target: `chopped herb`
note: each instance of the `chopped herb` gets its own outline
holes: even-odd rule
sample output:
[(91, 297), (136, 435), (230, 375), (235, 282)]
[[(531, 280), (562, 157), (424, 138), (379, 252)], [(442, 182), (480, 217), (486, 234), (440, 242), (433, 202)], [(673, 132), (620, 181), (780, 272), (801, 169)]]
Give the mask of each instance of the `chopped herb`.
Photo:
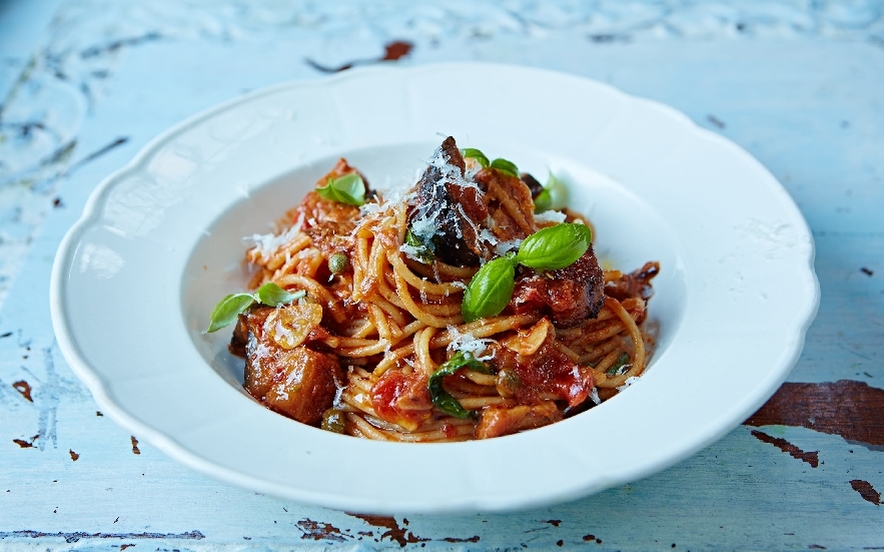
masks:
[(614, 376), (622, 374), (621, 370), (626, 366), (629, 360), (629, 355), (624, 352), (617, 359), (611, 367), (609, 367), (605, 374), (609, 376)]
[(411, 229), (408, 229), (405, 238), (406, 244), (411, 247), (415, 257), (423, 263), (428, 264), (434, 260), (434, 255), (432, 243), (428, 244), (425, 243), (413, 233)]
[(466, 409), (450, 394), (443, 388), (443, 378), (455, 374), (460, 368), (468, 368), (486, 374), (492, 373), (490, 368), (474, 357), (471, 352), (459, 351), (445, 362), (429, 377), (428, 388), (432, 402), (437, 408), (450, 415), (458, 418), (465, 419), (473, 417), (474, 413)]

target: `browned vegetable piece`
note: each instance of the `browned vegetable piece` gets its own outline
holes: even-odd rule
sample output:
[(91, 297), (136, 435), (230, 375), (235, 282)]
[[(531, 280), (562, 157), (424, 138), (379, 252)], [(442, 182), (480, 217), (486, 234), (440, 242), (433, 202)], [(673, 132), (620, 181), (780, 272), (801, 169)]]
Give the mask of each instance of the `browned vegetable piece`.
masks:
[[(352, 239), (350, 235), (360, 215), (360, 208), (322, 197), (317, 191), (313, 190), (307, 193), (299, 205), (288, 211), (286, 216), (290, 224), (301, 224), (301, 229), (312, 238), (313, 244), (319, 247), (326, 259), (339, 252), (348, 252), (352, 246)], [(365, 184), (365, 195), (367, 199), (375, 193), (370, 188), (365, 177), (341, 158), (332, 170), (317, 181), (316, 186), (325, 186), (330, 179), (336, 179), (348, 174), (355, 173), (359, 174)]]
[(343, 381), (343, 374), (338, 358), (332, 354), (314, 350), (305, 344), (289, 349), (282, 348), (265, 328), (265, 322), (274, 309), (262, 306), (240, 316), (248, 332), (246, 347), (245, 388), (255, 398), (270, 408), (305, 424), (316, 425), (320, 423), (324, 412), (332, 407), (337, 389), (336, 382)]
[[(303, 224), (302, 228), (307, 229), (323, 224), (340, 225), (346, 231), (336, 233), (344, 233), (353, 227), (355, 221), (359, 216), (359, 208), (332, 200), (324, 198), (314, 190), (307, 193), (299, 205), (288, 212), (287, 217), (292, 224), (297, 223), (303, 216)], [(349, 165), (345, 159), (341, 158), (329, 172), (317, 181), (316, 186), (325, 186), (329, 179), (336, 179), (348, 174), (355, 173), (359, 174), (357, 170)], [(365, 186), (366, 197), (370, 197), (373, 193), (368, 186), (367, 180), (360, 174)]]
[[(552, 399), (566, 402), (571, 409), (587, 399), (595, 385), (592, 371), (575, 363), (556, 346), (556, 336), (551, 324), (542, 320), (520, 338), (508, 339), (499, 345), (492, 345), (494, 356), (489, 362), (498, 372), (498, 390), (501, 395), (522, 404), (536, 404), (544, 400)], [(531, 342), (545, 334), (544, 342), (538, 346)], [(530, 354), (524, 355), (518, 351), (527, 348)]]
[[(476, 266), (484, 253), (478, 234), (479, 226), (488, 216), (487, 208), (482, 199), (482, 193), (477, 186), (464, 185), (465, 162), (453, 138), (448, 136), (443, 142), (438, 153), (440, 162), (430, 164), (416, 186), (415, 200), (408, 216), (409, 228), (413, 229), (426, 246), (431, 247), (438, 258), (446, 263), (461, 266)], [(429, 236), (427, 230), (416, 229), (423, 226), (431, 228), (433, 235)], [(432, 236), (432, 245), (425, 241)]]
[(510, 408), (495, 406), (488, 407), (483, 413), (476, 431), (477, 438), (482, 439), (512, 434), (524, 430), (537, 428), (554, 423), (563, 419), (563, 416), (553, 401), (546, 401), (536, 405), (522, 405)]
[(576, 326), (587, 319), (596, 317), (604, 303), (604, 275), (590, 246), (584, 255), (571, 265), (562, 269), (541, 272), (530, 269), (523, 268), (517, 277), (513, 295), (509, 305), (515, 313), (535, 312), (549, 316), (557, 328), (565, 328)]
[(536, 199), (540, 194), (543, 190), (543, 185), (538, 181), (529, 173), (521, 173), (520, 178), (522, 182), (526, 184), (531, 194), (532, 199)]

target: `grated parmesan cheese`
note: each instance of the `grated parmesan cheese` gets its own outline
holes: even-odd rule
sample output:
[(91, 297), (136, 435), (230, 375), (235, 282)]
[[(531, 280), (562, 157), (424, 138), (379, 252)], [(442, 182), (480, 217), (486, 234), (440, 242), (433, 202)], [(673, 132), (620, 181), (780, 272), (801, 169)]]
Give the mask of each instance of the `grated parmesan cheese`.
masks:
[(242, 238), (247, 241), (250, 240), (255, 244), (256, 253), (261, 257), (268, 258), (273, 255), (284, 245), (293, 239), (299, 233), (304, 222), (304, 214), (301, 213), (296, 223), (290, 228), (279, 234), (255, 234), (249, 237)]
[(498, 243), (495, 249), (495, 254), (500, 257), (506, 256), (509, 252), (517, 250), (521, 244), (523, 240), (519, 239), (514, 239)]
[(636, 376), (632, 376), (632, 377), (627, 378), (622, 386), (617, 387), (618, 392), (621, 392), (632, 385), (640, 379), (640, 378)]
[(476, 360), (483, 361), (491, 360), (494, 356), (494, 351), (487, 355), (480, 356), (480, 353), (486, 350), (490, 344), (497, 342), (495, 340), (487, 338), (477, 338), (469, 332), (462, 333), (458, 331), (456, 327), (449, 325), (447, 330), (452, 339), (448, 346), (448, 350), (453, 351), (469, 352)]
[(540, 223), (554, 223), (556, 224), (565, 222), (566, 218), (566, 214), (560, 211), (548, 210), (540, 213), (535, 213), (534, 218), (535, 222)]
[[(443, 195), (448, 194), (444, 189), (448, 183), (464, 188), (473, 188), (481, 195), (481, 190), (476, 182), (466, 178), (461, 172), (459, 167), (451, 163), (444, 155), (443, 149), (439, 147), (428, 161), (428, 165), (436, 168), (439, 172), (439, 177), (433, 185), (443, 188)], [(411, 222), (411, 232), (422, 244), (430, 244), (439, 231), (440, 224), (439, 217), (444, 212), (429, 205), (422, 205)], [(474, 231), (478, 236), (481, 231), (466, 214), (459, 203), (452, 206), (457, 209), (463, 220), (472, 225)], [(463, 238), (459, 225), (453, 225), (457, 238)], [(402, 249), (402, 251), (413, 258), (407, 249)], [(418, 179), (423, 178), (423, 173)]]

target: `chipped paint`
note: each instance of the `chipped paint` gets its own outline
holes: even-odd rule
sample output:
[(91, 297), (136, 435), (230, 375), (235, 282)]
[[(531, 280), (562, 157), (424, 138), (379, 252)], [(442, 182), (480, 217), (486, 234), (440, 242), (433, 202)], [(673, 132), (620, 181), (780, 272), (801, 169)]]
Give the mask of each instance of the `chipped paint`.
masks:
[(305, 59), (305, 63), (317, 70), (323, 73), (334, 73), (341, 72), (354, 67), (374, 64), (386, 61), (395, 61), (407, 56), (412, 50), (414, 46), (411, 42), (398, 40), (385, 44), (385, 52), (383, 56), (373, 59), (369, 59), (355, 60), (334, 68), (322, 65), (309, 58)]
[(297, 527), (303, 532), (302, 539), (310, 539), (318, 541), (323, 540), (328, 540), (338, 542), (345, 542), (348, 537), (342, 533), (340, 529), (328, 523), (317, 522), (307, 518), (297, 522)]
[(882, 496), (880, 492), (876, 491), (872, 485), (866, 481), (862, 480), (851, 480), (849, 483), (854, 490), (860, 494), (863, 499), (877, 506), (882, 505)]
[[(399, 526), (395, 518), (391, 516), (372, 515), (347, 513), (348, 515), (358, 518), (373, 526), (388, 529), (380, 537), (380, 541), (387, 538), (398, 543), (402, 548), (409, 544), (418, 543), (430, 541), (431, 539), (416, 536), (411, 532)], [(403, 517), (403, 524), (408, 525), (407, 519)]]
[(784, 439), (771, 436), (757, 430), (753, 430), (751, 434), (763, 442), (773, 445), (782, 451), (787, 453), (794, 458), (806, 462), (813, 468), (817, 468), (819, 464), (818, 451), (808, 452), (804, 452)]
[(13, 383), (12, 387), (16, 389), (24, 398), (33, 403), (33, 399), (31, 393), (32, 390), (30, 385), (24, 380), (20, 380)]
[(22, 439), (13, 439), (13, 442), (17, 444), (21, 448), (30, 448), (34, 447), (34, 442), (39, 438), (39, 434), (31, 437), (31, 439), (27, 441)]
[(884, 417), (879, 414), (884, 411), (884, 389), (869, 386), (864, 382), (848, 380), (824, 383), (784, 383), (769, 401), (743, 424), (757, 427), (771, 425), (797, 426), (828, 434), (840, 436), (849, 442), (861, 445), (872, 450), (884, 451)]
[(447, 537), (442, 539), (443, 541), (451, 543), (476, 543), (480, 541), (480, 538), (477, 534), (472, 537), (468, 538), (459, 538)]
[(134, 455), (139, 455), (142, 453), (141, 452), (138, 446), (139, 441), (133, 436), (130, 437), (131, 443), (132, 451)]

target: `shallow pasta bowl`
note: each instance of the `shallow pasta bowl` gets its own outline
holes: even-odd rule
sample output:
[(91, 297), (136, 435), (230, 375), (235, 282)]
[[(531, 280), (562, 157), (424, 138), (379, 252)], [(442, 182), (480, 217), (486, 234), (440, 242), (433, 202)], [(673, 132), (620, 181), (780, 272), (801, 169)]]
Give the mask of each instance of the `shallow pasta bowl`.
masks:
[[(677, 462), (720, 438), (756, 410), (776, 389), (796, 362), (819, 299), (810, 231), (791, 198), (767, 170), (735, 144), (697, 127), (681, 113), (590, 80), (542, 70), (483, 64), (446, 64), (409, 68), (382, 67), (350, 71), (328, 79), (287, 84), (252, 93), (195, 116), (151, 141), (127, 166), (101, 183), (61, 245), (52, 271), (51, 296), (52, 321), (63, 354), (103, 410), (118, 423), (193, 469), (248, 489), (301, 502), (365, 513), (427, 513), (513, 510), (572, 499), (647, 476)], [(657, 343), (646, 375), (607, 403), (551, 426), (486, 441), (424, 445), (370, 442), (305, 426), (265, 409), (242, 389), (243, 361), (227, 353), (228, 333), (204, 334), (212, 307), (222, 296), (245, 288), (244, 237), (270, 231), (272, 223), (299, 200), (341, 155), (378, 187), (408, 184), (441, 141), (439, 133), (456, 136), (461, 147), (478, 147), (491, 156), (508, 158), (542, 179), (549, 170), (570, 184), (570, 207), (588, 215), (596, 228), (595, 249), (605, 264), (630, 271), (653, 259), (662, 266), (649, 307)]]

